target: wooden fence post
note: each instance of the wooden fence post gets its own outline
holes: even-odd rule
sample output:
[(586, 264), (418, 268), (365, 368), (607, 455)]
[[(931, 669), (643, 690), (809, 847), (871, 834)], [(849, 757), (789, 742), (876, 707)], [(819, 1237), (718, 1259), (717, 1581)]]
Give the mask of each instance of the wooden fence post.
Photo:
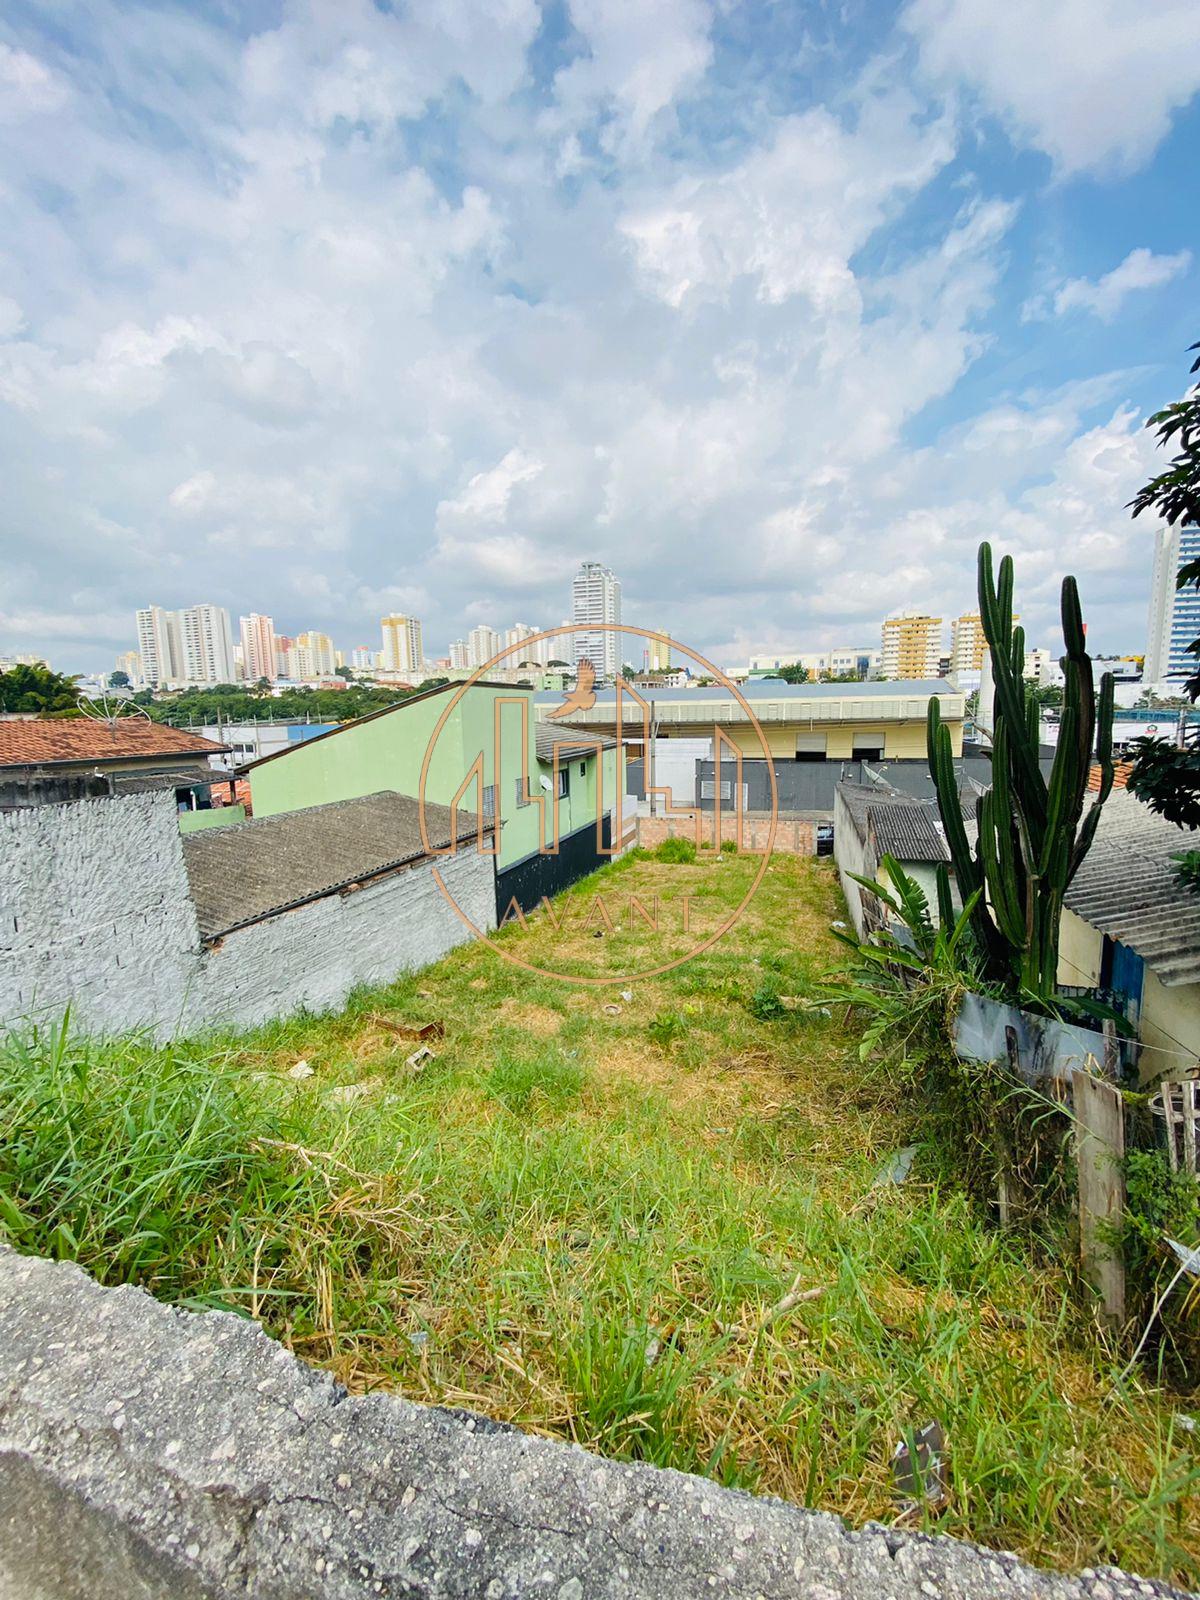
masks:
[(1071, 1070), (1074, 1109), (1082, 1264), (1085, 1274), (1099, 1292), (1105, 1317), (1118, 1324), (1125, 1320), (1125, 1273), (1119, 1245), (1113, 1242), (1109, 1232), (1120, 1224), (1124, 1209), (1124, 1120), (1122, 1095), (1114, 1085), (1081, 1069)]

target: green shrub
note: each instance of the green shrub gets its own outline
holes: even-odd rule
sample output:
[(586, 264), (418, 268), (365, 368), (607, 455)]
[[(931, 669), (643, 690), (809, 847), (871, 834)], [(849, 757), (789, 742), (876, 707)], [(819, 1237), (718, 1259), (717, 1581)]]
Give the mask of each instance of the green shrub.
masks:
[(654, 853), (655, 859), (661, 862), (677, 864), (693, 864), (696, 859), (696, 849), (693, 841), (675, 837), (667, 839), (660, 843)]

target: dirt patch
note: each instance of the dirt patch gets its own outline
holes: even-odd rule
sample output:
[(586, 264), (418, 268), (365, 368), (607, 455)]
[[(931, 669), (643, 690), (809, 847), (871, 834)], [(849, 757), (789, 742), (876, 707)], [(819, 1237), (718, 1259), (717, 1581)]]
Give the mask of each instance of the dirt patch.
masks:
[(559, 1033), (565, 1020), (562, 1014), (547, 1007), (524, 1003), (510, 997), (504, 1000), (498, 1010), (497, 1017), (504, 1023), (539, 1037), (549, 1037)]
[(667, 1095), (673, 1108), (685, 1107), (691, 1110), (703, 1102), (712, 1108), (714, 1121), (720, 1122), (719, 1111), (732, 1117), (750, 1103), (761, 1102), (768, 1115), (787, 1101), (788, 1080), (770, 1058), (756, 1052), (750, 1058), (739, 1058), (717, 1049), (711, 1062), (700, 1068), (683, 1066), (679, 1060), (647, 1041), (633, 1041), (614, 1037), (596, 1041), (590, 1068), (599, 1082), (621, 1083), (657, 1089)]

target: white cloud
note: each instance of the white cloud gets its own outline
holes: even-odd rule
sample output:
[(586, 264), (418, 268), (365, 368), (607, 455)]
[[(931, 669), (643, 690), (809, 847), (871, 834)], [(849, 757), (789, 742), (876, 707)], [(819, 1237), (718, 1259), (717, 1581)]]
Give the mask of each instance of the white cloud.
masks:
[[(706, 0), (569, 0), (570, 20), (583, 41), (586, 51), (559, 72), (554, 82), (558, 116), (547, 118), (546, 125), (570, 128), (602, 111), (614, 119), (601, 135), (602, 142), (612, 154), (639, 147), (655, 120), (701, 80), (714, 55), (709, 35), (713, 12)], [(569, 132), (564, 146), (567, 160), (578, 159), (578, 147)]]
[(1173, 113), (1187, 104), (1200, 87), (1200, 7), (1191, 0), (1156, 0), (1142, 5), (1116, 0), (912, 0), (903, 22), (919, 41), (923, 69), (940, 83), (966, 83), (1006, 125), (1015, 139), (1047, 152), (1060, 172), (1132, 170), (1144, 164), (1167, 133)]
[(1052, 297), (1038, 297), (1023, 308), (1023, 318), (1033, 320), (1048, 315), (1050, 311), (1059, 316), (1075, 311), (1091, 313), (1104, 322), (1110, 322), (1116, 317), (1128, 295), (1139, 290), (1161, 287), (1185, 273), (1192, 263), (1191, 253), (1186, 250), (1170, 255), (1156, 255), (1147, 248), (1137, 248), (1130, 252), (1120, 264), (1097, 280), (1080, 277), (1064, 281), (1054, 291)]
[(56, 112), (68, 98), (66, 88), (59, 78), (34, 56), (0, 42), (0, 123), (16, 121)]
[(672, 307), (703, 299), (726, 299), (740, 278), (750, 279), (759, 298), (773, 305), (802, 294), (819, 310), (856, 309), (860, 293), (849, 259), (912, 194), (924, 187), (954, 154), (953, 132), (944, 121), (921, 122), (916, 102), (903, 92), (867, 100), (851, 129), (823, 108), (780, 121), (768, 144), (725, 173), (678, 182), (669, 198), (633, 208), (620, 221), (648, 284)]
[[(1122, 511), (1146, 468), (1146, 447), (1118, 380), (1030, 396), (991, 376), (963, 403), (955, 388), (997, 339), (996, 308), (1018, 207), (966, 175), (953, 113), (905, 81), (898, 53), (812, 106), (757, 65), (735, 94), (708, 6), (579, 1), (558, 64), (529, 50), (539, 22), (532, 0), (469, 1), (400, 13), (353, 0), (340, 8), (284, 3), (277, 26), (247, 41), (189, 11), (95, 9), (96, 31), (75, 56), (29, 45), (61, 92), (54, 113), (15, 124), (0, 163), (0, 331), (0, 581), (9, 627), (63, 665), (101, 666), (131, 638), (135, 605), (210, 600), (275, 614), (284, 631), (321, 626), (344, 644), (375, 638), (383, 610), (416, 610), (433, 653), (475, 620), (558, 624), (577, 561), (598, 555), (622, 573), (628, 615), (720, 657), (729, 641), (870, 639), (893, 604), (967, 604), (976, 539), (989, 534), (1018, 552), (1033, 615), (1073, 539), (1116, 641), (1137, 643), (1139, 553)], [(62, 573), (68, 572), (82, 621), (66, 627)]]

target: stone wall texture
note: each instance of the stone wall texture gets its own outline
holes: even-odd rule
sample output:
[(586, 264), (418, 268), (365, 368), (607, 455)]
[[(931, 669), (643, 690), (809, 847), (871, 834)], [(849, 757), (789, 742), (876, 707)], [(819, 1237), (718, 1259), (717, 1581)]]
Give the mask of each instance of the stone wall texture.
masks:
[[(772, 848), (773, 852), (812, 856), (816, 854), (815, 823), (809, 819), (780, 816), (777, 820)], [(695, 821), (691, 816), (673, 817), (638, 816), (638, 844), (650, 849), (667, 839), (677, 837), (695, 842)], [(760, 852), (766, 849), (770, 828), (770, 816), (759, 814), (745, 814), (742, 819), (742, 848), (748, 852)], [(737, 818), (732, 815), (721, 815), (721, 841), (737, 841)], [(714, 813), (701, 813), (701, 834), (704, 845), (711, 848), (714, 840)]]
[(1068, 1578), (1031, 1569), (1014, 1558), (948, 1539), (872, 1527), (853, 1533), (835, 1518), (642, 1465), (616, 1463), (461, 1412), (424, 1408), (385, 1394), (351, 1398), (327, 1374), (304, 1367), (251, 1322), (228, 1314), (176, 1312), (132, 1288), (102, 1289), (74, 1267), (0, 1250), (0, 1600), (210, 1600), (231, 1595), (266, 1600), (546, 1599), (553, 1600), (905, 1600), (1122, 1600), (1176, 1592), (1105, 1568)]
[[(60, 1015), (69, 1004), (76, 1026), (99, 1035), (145, 1028), (163, 1038), (223, 1026), (249, 1026), (305, 1008), (317, 1012), (339, 1006), (356, 984), (384, 982), (436, 960), (472, 935), (437, 887), (431, 864), (419, 864), (359, 890), (329, 896), (227, 935), (210, 948), (202, 942), (189, 889), (173, 797), (149, 795), (91, 799), (0, 814), (0, 1020)], [(466, 850), (439, 863), (443, 879), (464, 911), (483, 929), (495, 926), (494, 871), (491, 858)]]

